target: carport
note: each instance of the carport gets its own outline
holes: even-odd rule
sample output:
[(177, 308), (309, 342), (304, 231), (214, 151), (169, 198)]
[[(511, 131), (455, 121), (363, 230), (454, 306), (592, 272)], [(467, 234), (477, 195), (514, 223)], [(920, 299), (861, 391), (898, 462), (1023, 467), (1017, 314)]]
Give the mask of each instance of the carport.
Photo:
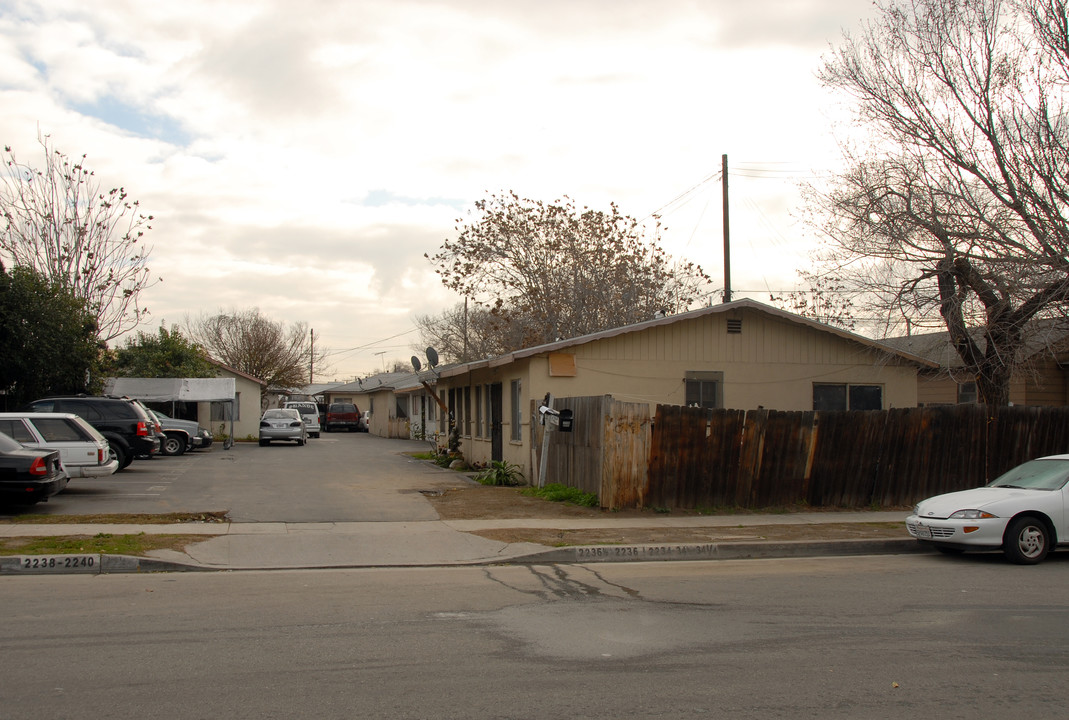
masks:
[(146, 402), (171, 402), (173, 415), (175, 402), (224, 402), (226, 416), (230, 424), (230, 432), (223, 446), (227, 450), (233, 445), (236, 391), (236, 381), (232, 378), (123, 378), (110, 379), (107, 385), (108, 394), (133, 398)]

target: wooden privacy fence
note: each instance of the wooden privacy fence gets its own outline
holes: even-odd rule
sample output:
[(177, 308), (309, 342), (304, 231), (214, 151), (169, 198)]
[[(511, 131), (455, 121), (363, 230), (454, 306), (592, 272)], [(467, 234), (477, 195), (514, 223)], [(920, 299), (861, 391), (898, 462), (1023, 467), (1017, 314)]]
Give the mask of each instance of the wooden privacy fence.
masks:
[(1043, 455), (1069, 452), (1069, 408), (1033, 407), (988, 408), (976, 405), (856, 412), (801, 412), (709, 410), (658, 405), (652, 437), (648, 479), (648, 503), (653, 506), (689, 508), (728, 506), (753, 508), (807, 503), (812, 506), (908, 506), (927, 496), (979, 486), (1025, 460)]
[[(1069, 452), (1069, 407), (990, 407), (969, 405), (858, 412), (807, 412), (716, 410), (658, 405), (652, 424), (646, 404), (622, 403), (605, 396), (558, 399), (554, 407), (574, 410), (574, 432), (551, 432), (546, 479), (598, 494), (602, 508), (657, 507), (694, 508), (735, 507), (753, 508), (806, 504), (813, 506), (884, 507), (908, 506), (930, 495), (979, 486), (1023, 461), (1043, 455)], [(533, 434), (533, 470), (536, 478), (542, 439), (540, 425)]]
[[(573, 413), (573, 432), (551, 430), (547, 461), (547, 483), (559, 483), (598, 495), (602, 507), (642, 507), (649, 478), (647, 469), (650, 441), (650, 413), (648, 404), (619, 402), (608, 396), (560, 398), (554, 402), (555, 409), (569, 408)], [(537, 480), (540, 464), (544, 427), (539, 423), (538, 402), (532, 401), (532, 482)]]

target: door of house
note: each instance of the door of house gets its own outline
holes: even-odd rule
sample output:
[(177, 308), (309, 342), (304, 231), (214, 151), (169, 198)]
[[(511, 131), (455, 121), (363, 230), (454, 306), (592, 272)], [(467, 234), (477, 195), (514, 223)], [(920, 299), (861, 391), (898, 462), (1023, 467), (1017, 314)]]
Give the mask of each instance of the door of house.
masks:
[(489, 386), (491, 442), (491, 461), (503, 461), (503, 430), (502, 383), (494, 383)]

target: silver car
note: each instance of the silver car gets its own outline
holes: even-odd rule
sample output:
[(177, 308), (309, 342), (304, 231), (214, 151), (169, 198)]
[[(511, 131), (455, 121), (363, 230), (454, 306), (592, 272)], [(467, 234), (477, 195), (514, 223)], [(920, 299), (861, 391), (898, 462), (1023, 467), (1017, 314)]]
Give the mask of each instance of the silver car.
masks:
[(269, 445), (272, 440), (283, 440), (294, 441), (301, 446), (305, 445), (307, 438), (307, 432), (305, 424), (299, 410), (287, 408), (278, 408), (266, 410), (261, 419), (259, 430), (259, 446)]
[(59, 451), (64, 471), (68, 478), (92, 478), (110, 475), (117, 471), (120, 463), (112, 457), (107, 440), (81, 417), (68, 413), (38, 413), (14, 412), (0, 414), (0, 431), (27, 447)]

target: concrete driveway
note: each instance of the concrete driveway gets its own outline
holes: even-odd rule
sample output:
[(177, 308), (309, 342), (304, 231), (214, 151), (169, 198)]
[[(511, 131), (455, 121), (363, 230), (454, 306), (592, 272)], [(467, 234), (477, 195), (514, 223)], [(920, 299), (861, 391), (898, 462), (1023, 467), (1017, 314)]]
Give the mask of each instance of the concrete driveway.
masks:
[(228, 511), (234, 522), (396, 522), (436, 520), (438, 516), (420, 491), (452, 486), (459, 480), (456, 473), (414, 460), (403, 453), (426, 450), (426, 442), (384, 439), (364, 433), (330, 433), (301, 447), (283, 442), (262, 448), (254, 443), (239, 443), (227, 451), (218, 443), (207, 450), (178, 456), (136, 461), (126, 470), (104, 479), (72, 481), (65, 492), (29, 509), (29, 513), (73, 515), (113, 513), (159, 514), (175, 512)]

